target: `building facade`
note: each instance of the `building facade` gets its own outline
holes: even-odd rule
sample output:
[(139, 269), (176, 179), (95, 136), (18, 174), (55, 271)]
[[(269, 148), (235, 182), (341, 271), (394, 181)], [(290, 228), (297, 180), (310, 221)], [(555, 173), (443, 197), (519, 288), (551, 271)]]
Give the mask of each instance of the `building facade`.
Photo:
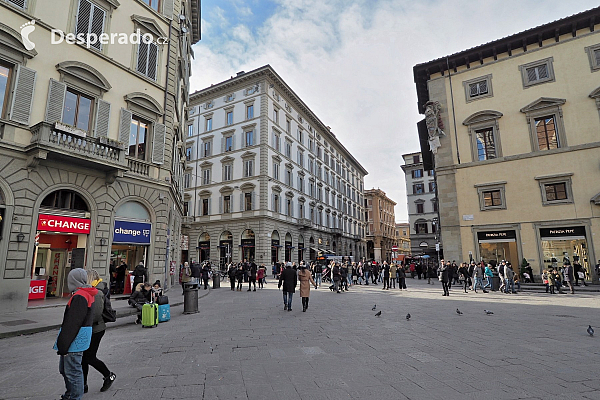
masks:
[(433, 258), (437, 257), (436, 243), (440, 242), (440, 257), (443, 256), (443, 247), (441, 243), (441, 239), (438, 235), (438, 205), (435, 188), (435, 179), (433, 170), (425, 170), (421, 153), (410, 153), (403, 155), (404, 164), (401, 167), (405, 174), (408, 212), (410, 228), (411, 244), (411, 253), (416, 256), (419, 255), (427, 255)]
[(385, 192), (379, 189), (371, 189), (365, 191), (365, 207), (366, 229), (367, 253), (367, 258), (380, 262), (392, 260), (392, 248), (395, 244), (396, 233), (395, 230), (395, 216), (394, 207), (396, 203), (386, 196)]
[(410, 227), (410, 223), (395, 223), (395, 244), (398, 249), (396, 252), (397, 255), (409, 256), (412, 254), (411, 251)]
[[(455, 54), (415, 66), (414, 71), (420, 109), (425, 115), (426, 126), (431, 130), (430, 142), (435, 149), (435, 165), (440, 203), (441, 227), (447, 259), (468, 260), (470, 256), (478, 260), (493, 261), (507, 260), (518, 266), (525, 260), (530, 263), (536, 275), (549, 266), (562, 264), (563, 259), (578, 260), (596, 282), (594, 267), (600, 242), (600, 227), (597, 216), (600, 212), (600, 172), (597, 167), (600, 156), (600, 31), (595, 29), (600, 22), (600, 8), (596, 8)], [(427, 140), (428, 130), (420, 130), (420, 138)]]
[[(31, 0), (0, 0), (0, 49), (0, 284), (0, 298), (5, 312), (24, 310), (32, 299), (68, 295), (66, 280), (69, 270), (76, 267), (93, 268), (108, 282), (110, 263), (126, 262), (131, 269), (141, 261), (147, 266), (152, 280), (168, 281), (170, 263), (180, 258), (180, 229), (183, 211), (184, 131), (185, 127), (191, 46), (200, 36), (199, 1), (174, 1), (58, 0), (50, 2)], [(84, 38), (79, 44), (74, 35)]]
[(229, 262), (236, 262), (244, 258), (267, 265), (275, 261), (290, 261), (313, 260), (324, 254), (363, 257), (366, 251), (364, 240), (363, 183), (367, 172), (332, 133), (269, 65), (247, 73), (241, 72), (230, 79), (192, 94), (186, 149), (187, 167), (184, 177), (185, 195), (185, 232), (189, 237), (189, 259), (196, 261), (211, 260), (222, 267)]

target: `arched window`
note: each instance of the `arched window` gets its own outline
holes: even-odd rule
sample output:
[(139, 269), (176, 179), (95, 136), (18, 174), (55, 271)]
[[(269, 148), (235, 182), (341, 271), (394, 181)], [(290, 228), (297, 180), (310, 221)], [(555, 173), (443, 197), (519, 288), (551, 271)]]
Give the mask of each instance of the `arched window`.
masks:
[(77, 210), (82, 211), (89, 211), (89, 207), (83, 197), (76, 192), (71, 190), (58, 190), (51, 193), (45, 197), (41, 204), (41, 206), (45, 207), (63, 209)]
[(132, 200), (121, 205), (117, 210), (115, 214), (116, 217), (127, 218), (133, 219), (140, 220), (150, 221), (150, 216), (146, 208), (141, 204)]

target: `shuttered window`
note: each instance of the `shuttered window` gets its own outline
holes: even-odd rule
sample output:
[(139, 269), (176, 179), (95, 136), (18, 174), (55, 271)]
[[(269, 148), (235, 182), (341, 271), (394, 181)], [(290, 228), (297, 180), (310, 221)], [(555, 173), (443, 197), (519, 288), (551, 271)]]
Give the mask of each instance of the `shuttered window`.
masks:
[(548, 71), (546, 63), (538, 66), (526, 69), (528, 80), (529, 82), (533, 82), (549, 78)]
[(102, 50), (102, 45), (98, 39), (104, 31), (104, 27), (106, 16), (106, 11), (100, 7), (88, 0), (80, 0), (77, 15), (75, 31), (76, 35), (82, 34), (84, 35), (93, 34), (96, 38), (96, 40), (90, 40), (88, 44), (90, 47), (98, 50)]
[(594, 54), (595, 64), (596, 66), (600, 66), (600, 49), (596, 49), (598, 50), (594, 50)]
[[(14, 88), (12, 102), (9, 113), (9, 119), (18, 123), (29, 125), (36, 79), (36, 72), (20, 65), (16, 69), (16, 78), (14, 84)], [(4, 76), (3, 72), (7, 72), (0, 69), (0, 116), (5, 116), (7, 111), (8, 87), (11, 76), (11, 72), (9, 68), (7, 76)]]
[(158, 52), (158, 46), (154, 43), (146, 43), (142, 40), (138, 45), (137, 66), (137, 71), (144, 75), (153, 80), (157, 80)]
[(487, 80), (483, 80), (469, 85), (469, 89), (470, 97), (475, 97), (486, 94), (488, 93), (488, 89)]
[(6, 0), (10, 3), (20, 8), (25, 9), (27, 8), (27, 0)]

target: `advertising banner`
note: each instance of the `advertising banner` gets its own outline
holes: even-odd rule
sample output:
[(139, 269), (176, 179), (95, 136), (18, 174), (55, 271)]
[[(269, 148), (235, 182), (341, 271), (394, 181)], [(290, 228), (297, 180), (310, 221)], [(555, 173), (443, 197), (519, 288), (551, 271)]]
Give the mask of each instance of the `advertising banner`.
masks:
[(40, 231), (44, 231), (79, 234), (90, 234), (90, 229), (91, 221), (90, 219), (67, 217), (52, 215), (40, 214), (38, 219), (37, 230)]
[(149, 245), (151, 238), (151, 229), (152, 225), (149, 223), (145, 223), (125, 221), (120, 221), (116, 220), (114, 226), (113, 235), (113, 243), (119, 243), (136, 244)]

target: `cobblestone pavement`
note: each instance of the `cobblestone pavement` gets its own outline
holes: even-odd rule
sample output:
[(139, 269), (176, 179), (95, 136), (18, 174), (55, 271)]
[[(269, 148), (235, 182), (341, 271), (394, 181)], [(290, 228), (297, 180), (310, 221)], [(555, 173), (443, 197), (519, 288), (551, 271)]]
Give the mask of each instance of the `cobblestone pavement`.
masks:
[[(143, 329), (132, 322), (107, 330), (98, 354), (118, 376), (109, 392), (100, 393), (101, 377), (95, 370), (90, 371), (90, 392), (85, 399), (312, 399), (560, 399), (600, 399), (599, 367), (600, 337), (589, 337), (586, 332), (587, 325), (600, 326), (598, 295), (588, 294), (569, 295), (476, 293), (462, 294), (460, 288), (454, 287), (449, 298), (443, 297), (440, 284), (428, 285), (423, 281), (408, 279), (409, 291), (381, 290), (381, 286), (356, 287), (344, 294), (335, 294), (326, 289), (312, 290), (309, 311), (303, 314), (299, 297), (295, 297), (292, 313), (283, 311), (281, 293), (272, 282), (257, 292), (232, 292), (225, 286), (200, 300), (201, 313), (182, 316), (182, 307), (173, 307), (171, 321), (153, 329)], [(0, 399), (58, 399), (64, 388), (58, 369), (58, 358), (51, 348), (57, 331), (0, 340)], [(375, 317), (374, 304), (382, 311), (381, 317)], [(484, 309), (494, 311), (493, 315), (485, 315)], [(410, 322), (404, 318), (409, 311), (412, 316)], [(457, 307), (465, 314), (457, 315)]]

